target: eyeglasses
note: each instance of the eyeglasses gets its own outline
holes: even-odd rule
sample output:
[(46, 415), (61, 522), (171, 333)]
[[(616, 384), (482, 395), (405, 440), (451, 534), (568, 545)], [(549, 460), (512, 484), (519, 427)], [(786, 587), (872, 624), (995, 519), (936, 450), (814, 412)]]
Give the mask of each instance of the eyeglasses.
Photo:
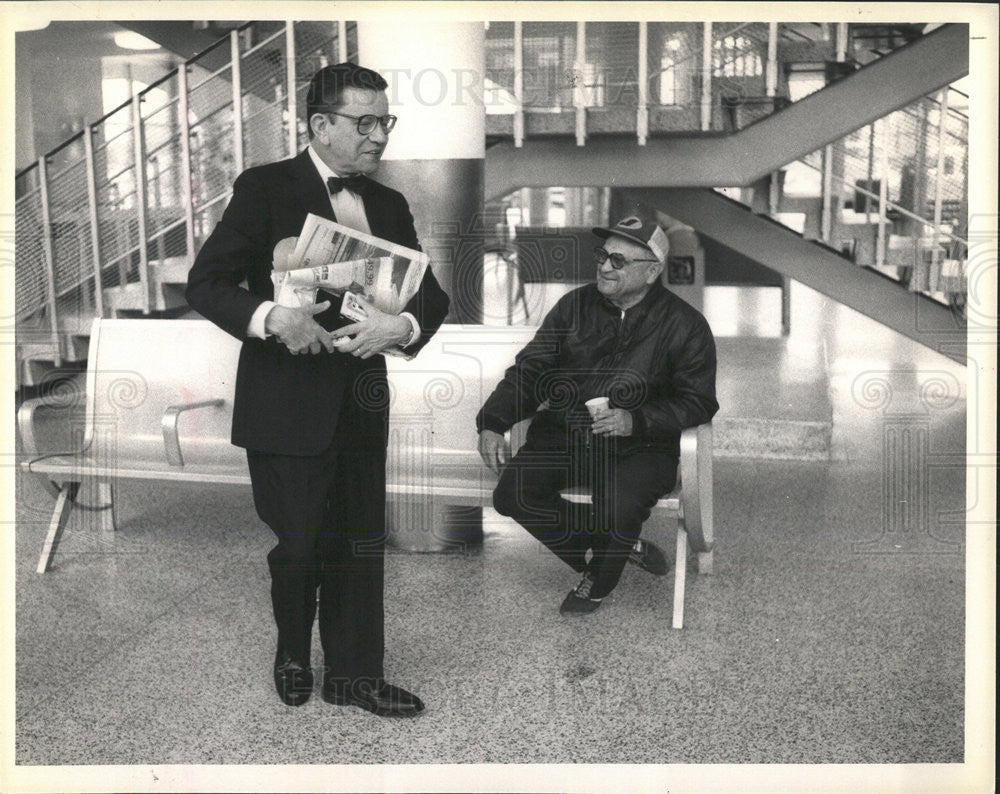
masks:
[(599, 265), (603, 265), (606, 261), (610, 260), (612, 267), (616, 270), (621, 270), (624, 266), (630, 262), (635, 262), (658, 263), (658, 259), (628, 259), (622, 254), (617, 252), (611, 253), (601, 246), (598, 246), (593, 249), (594, 260)]
[(362, 135), (370, 135), (375, 129), (376, 125), (379, 125), (385, 133), (391, 132), (397, 120), (396, 115), (387, 115), (380, 117), (373, 114), (365, 114), (361, 116), (355, 116), (334, 111), (324, 111), (329, 114), (345, 117), (357, 121), (357, 132)]

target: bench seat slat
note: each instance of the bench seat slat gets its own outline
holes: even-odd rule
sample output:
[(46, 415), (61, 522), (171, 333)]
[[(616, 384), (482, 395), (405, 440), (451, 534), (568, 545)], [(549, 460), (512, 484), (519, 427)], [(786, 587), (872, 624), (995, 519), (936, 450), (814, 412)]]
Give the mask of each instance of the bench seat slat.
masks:
[(39, 458), (25, 463), (25, 468), (32, 473), (45, 474), (64, 481), (78, 481), (85, 477), (95, 477), (99, 479), (150, 479), (183, 482), (207, 482), (225, 484), (249, 484), (249, 474), (232, 466), (218, 465), (190, 465), (182, 467), (170, 467), (157, 460), (141, 461), (129, 458), (127, 465), (109, 465), (107, 461), (102, 461), (90, 456), (80, 455), (69, 455)]
[[(246, 485), (250, 484), (249, 471), (230, 466), (214, 465), (186, 465), (182, 467), (167, 466), (160, 460), (138, 461), (130, 460), (128, 466), (111, 466), (91, 456), (80, 454), (44, 457), (25, 462), (25, 468), (32, 473), (44, 474), (66, 481), (79, 481), (86, 477), (102, 479), (145, 479), (175, 482), (195, 482)], [(467, 469), (462, 473), (448, 475), (448, 469), (454, 470), (454, 455), (444, 454), (445, 462), (439, 465), (440, 457), (433, 457), (428, 473), (419, 475), (411, 471), (388, 471), (387, 489), (394, 495), (433, 496), (439, 500), (450, 499), (462, 504), (489, 504), (497, 479), (485, 469), (480, 468), (480, 479), (470, 476)], [(680, 503), (680, 492), (678, 488), (657, 502), (656, 509), (677, 514)], [(568, 489), (563, 495), (569, 502), (583, 503), (591, 501), (588, 491)], [(478, 461), (478, 455), (468, 456), (471, 463)]]

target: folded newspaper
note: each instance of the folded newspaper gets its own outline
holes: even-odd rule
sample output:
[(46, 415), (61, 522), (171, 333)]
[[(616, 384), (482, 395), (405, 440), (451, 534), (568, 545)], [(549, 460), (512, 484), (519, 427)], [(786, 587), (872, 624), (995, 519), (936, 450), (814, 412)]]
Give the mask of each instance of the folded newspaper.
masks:
[[(313, 214), (308, 214), (300, 237), (281, 240), (275, 248), (272, 277), (276, 304), (293, 308), (314, 305), (318, 289), (342, 295), (348, 292), (364, 296), (373, 305), (385, 313), (398, 314), (417, 291), (429, 261), (426, 254), (350, 228)], [(407, 355), (397, 348), (384, 351), (394, 355)]]
[(406, 301), (399, 303), (388, 277), (392, 271), (392, 261), (390, 256), (339, 262), (308, 268), (273, 272), (272, 276), (275, 286), (275, 300), (279, 305), (291, 307), (310, 306), (315, 303), (318, 289), (342, 295), (347, 290), (368, 296), (370, 301), (384, 312), (398, 313)]
[[(350, 228), (313, 214), (309, 214), (291, 253), (281, 262), (276, 248), (274, 271), (318, 270), (316, 278), (334, 284), (344, 283), (334, 289), (343, 290), (353, 282), (361, 286), (366, 297), (382, 311), (397, 314), (417, 292), (430, 258), (423, 253)], [(307, 279), (303, 274), (297, 274), (296, 279)]]

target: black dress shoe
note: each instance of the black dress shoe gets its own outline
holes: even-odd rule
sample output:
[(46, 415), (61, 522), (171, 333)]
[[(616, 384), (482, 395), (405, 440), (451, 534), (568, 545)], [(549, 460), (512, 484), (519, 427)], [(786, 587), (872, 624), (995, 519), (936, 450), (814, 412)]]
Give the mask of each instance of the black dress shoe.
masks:
[(629, 555), (628, 561), (644, 570), (657, 576), (664, 576), (670, 570), (670, 565), (661, 549), (650, 541), (638, 539)]
[(299, 706), (308, 701), (312, 691), (314, 681), (312, 669), (295, 661), (289, 654), (281, 652), (280, 648), (276, 655), (274, 667), (274, 682), (280, 698), (288, 706)]
[(406, 717), (415, 715), (424, 710), (424, 705), (419, 697), (399, 687), (380, 681), (376, 686), (362, 685), (358, 682), (349, 687), (332, 685), (324, 682), (322, 696), (325, 701), (337, 705), (353, 705), (380, 716)]

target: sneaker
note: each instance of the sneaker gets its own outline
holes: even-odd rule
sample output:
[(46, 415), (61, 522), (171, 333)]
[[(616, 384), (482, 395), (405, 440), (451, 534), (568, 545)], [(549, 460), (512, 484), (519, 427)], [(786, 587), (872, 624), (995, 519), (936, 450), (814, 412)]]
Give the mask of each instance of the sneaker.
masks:
[(559, 609), (560, 613), (565, 616), (574, 616), (592, 613), (600, 606), (602, 598), (590, 598), (590, 592), (594, 582), (593, 576), (589, 571), (584, 573), (580, 583), (572, 590), (567, 595)]
[(630, 552), (628, 561), (644, 570), (657, 576), (664, 576), (670, 570), (670, 565), (660, 548), (651, 542), (638, 539)]

